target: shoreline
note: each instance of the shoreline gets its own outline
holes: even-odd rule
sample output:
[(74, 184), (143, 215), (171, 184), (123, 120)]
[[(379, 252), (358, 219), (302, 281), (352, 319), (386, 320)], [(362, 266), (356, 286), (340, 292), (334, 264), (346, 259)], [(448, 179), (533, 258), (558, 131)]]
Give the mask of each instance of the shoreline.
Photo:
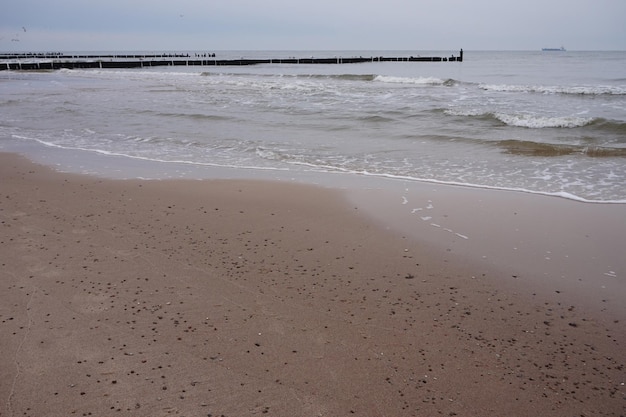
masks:
[[(507, 240), (506, 233), (476, 234), (514, 216), (526, 216), (517, 227), (542, 210), (563, 210), (559, 202), (519, 207), (519, 214), (499, 213), (495, 202), (470, 190), (441, 190), (425, 196), (422, 188), (392, 190), (374, 206), (369, 190), (333, 190), (301, 184), (246, 180), (113, 180), (57, 172), (13, 154), (0, 154), (3, 289), (0, 293), (0, 347), (9, 354), (0, 359), (3, 383), (0, 389), (2, 413), (34, 415), (92, 414), (151, 415), (167, 413), (191, 415), (419, 415), (613, 415), (625, 413), (623, 353), (626, 336), (620, 311), (605, 315), (530, 281), (510, 283), (507, 257), (500, 263), (474, 258), (477, 248), (492, 250)], [(459, 203), (477, 205), (477, 210), (493, 209), (478, 219)], [(532, 225), (524, 239), (536, 238), (535, 231), (547, 225)], [(428, 215), (442, 227), (423, 225)], [(509, 203), (529, 202), (525, 195)], [(538, 265), (529, 265), (530, 276)]]
[(469, 189), (481, 192), (509, 193), (564, 200), (592, 205), (607, 205), (626, 206), (626, 199), (589, 199), (565, 192), (538, 191), (521, 188), (498, 187), (479, 184), (388, 175), (381, 175), (347, 171), (343, 172), (307, 170), (302, 171), (259, 166), (234, 166), (186, 161), (171, 161), (131, 156), (103, 151), (58, 147), (36, 140), (28, 142), (6, 142), (1, 152), (18, 154), (26, 157), (35, 163), (57, 167), (62, 172), (96, 176), (111, 179), (173, 180), (177, 179), (200, 180), (223, 179), (259, 179), (273, 181), (291, 181), (309, 183), (332, 188), (359, 188), (362, 184), (373, 183), (382, 188), (390, 184), (409, 184), (452, 189)]

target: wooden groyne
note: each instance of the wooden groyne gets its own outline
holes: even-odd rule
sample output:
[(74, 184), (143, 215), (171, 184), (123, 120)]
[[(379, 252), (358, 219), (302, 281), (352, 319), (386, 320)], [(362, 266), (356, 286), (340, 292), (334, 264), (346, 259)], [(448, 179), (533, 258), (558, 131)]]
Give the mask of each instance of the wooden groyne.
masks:
[(424, 57), (420, 56), (398, 57), (375, 57), (291, 58), (259, 59), (218, 59), (212, 54), (202, 56), (185, 54), (157, 55), (74, 55), (52, 54), (0, 54), (0, 70), (49, 70), (72, 69), (107, 68), (117, 69), (168, 66), (240, 66), (266, 64), (352, 64), (370, 62), (463, 62), (463, 52), (461, 48), (459, 56), (441, 57)]

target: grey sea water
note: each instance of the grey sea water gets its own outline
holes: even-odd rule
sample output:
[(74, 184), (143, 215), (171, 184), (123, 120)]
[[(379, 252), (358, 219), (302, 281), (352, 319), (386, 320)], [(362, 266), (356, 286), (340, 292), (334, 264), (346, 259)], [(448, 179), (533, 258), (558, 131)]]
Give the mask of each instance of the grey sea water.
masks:
[[(137, 69), (95, 69), (42, 72), (0, 71), (0, 150), (43, 153), (47, 151), (121, 156), (129, 161), (156, 161), (162, 164), (183, 163), (189, 166), (216, 166), (246, 168), (250, 177), (260, 170), (288, 176), (295, 172), (321, 172), (445, 183), (555, 195), (583, 201), (626, 203), (626, 52), (465, 52), (465, 62), (375, 62), (333, 65), (271, 64), (252, 66), (161, 67)], [(459, 51), (216, 51), (216, 59), (249, 58), (456, 55)]]

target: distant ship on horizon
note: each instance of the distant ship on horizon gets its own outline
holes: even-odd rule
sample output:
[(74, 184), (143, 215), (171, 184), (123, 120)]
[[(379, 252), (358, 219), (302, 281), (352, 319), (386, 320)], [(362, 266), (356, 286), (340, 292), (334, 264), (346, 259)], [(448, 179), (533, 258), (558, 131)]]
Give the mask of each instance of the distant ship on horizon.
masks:
[(542, 48), (542, 51), (566, 51), (566, 49), (562, 46), (559, 48)]

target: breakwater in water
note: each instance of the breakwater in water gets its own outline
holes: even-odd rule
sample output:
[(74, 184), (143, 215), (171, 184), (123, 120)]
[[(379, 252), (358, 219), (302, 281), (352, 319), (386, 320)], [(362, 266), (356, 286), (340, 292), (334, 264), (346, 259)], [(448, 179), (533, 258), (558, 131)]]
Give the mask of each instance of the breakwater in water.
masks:
[(238, 66), (268, 64), (350, 64), (372, 62), (463, 62), (463, 50), (461, 49), (458, 56), (443, 57), (439, 56), (426, 56), (389, 57), (379, 56), (365, 57), (297, 58), (237, 59), (218, 59), (214, 55), (192, 56), (188, 54), (146, 55), (69, 55), (53, 53), (49, 54), (42, 53), (34, 54), (22, 53), (0, 54), (0, 70), (48, 70), (98, 68), (136, 68), (166, 66)]

